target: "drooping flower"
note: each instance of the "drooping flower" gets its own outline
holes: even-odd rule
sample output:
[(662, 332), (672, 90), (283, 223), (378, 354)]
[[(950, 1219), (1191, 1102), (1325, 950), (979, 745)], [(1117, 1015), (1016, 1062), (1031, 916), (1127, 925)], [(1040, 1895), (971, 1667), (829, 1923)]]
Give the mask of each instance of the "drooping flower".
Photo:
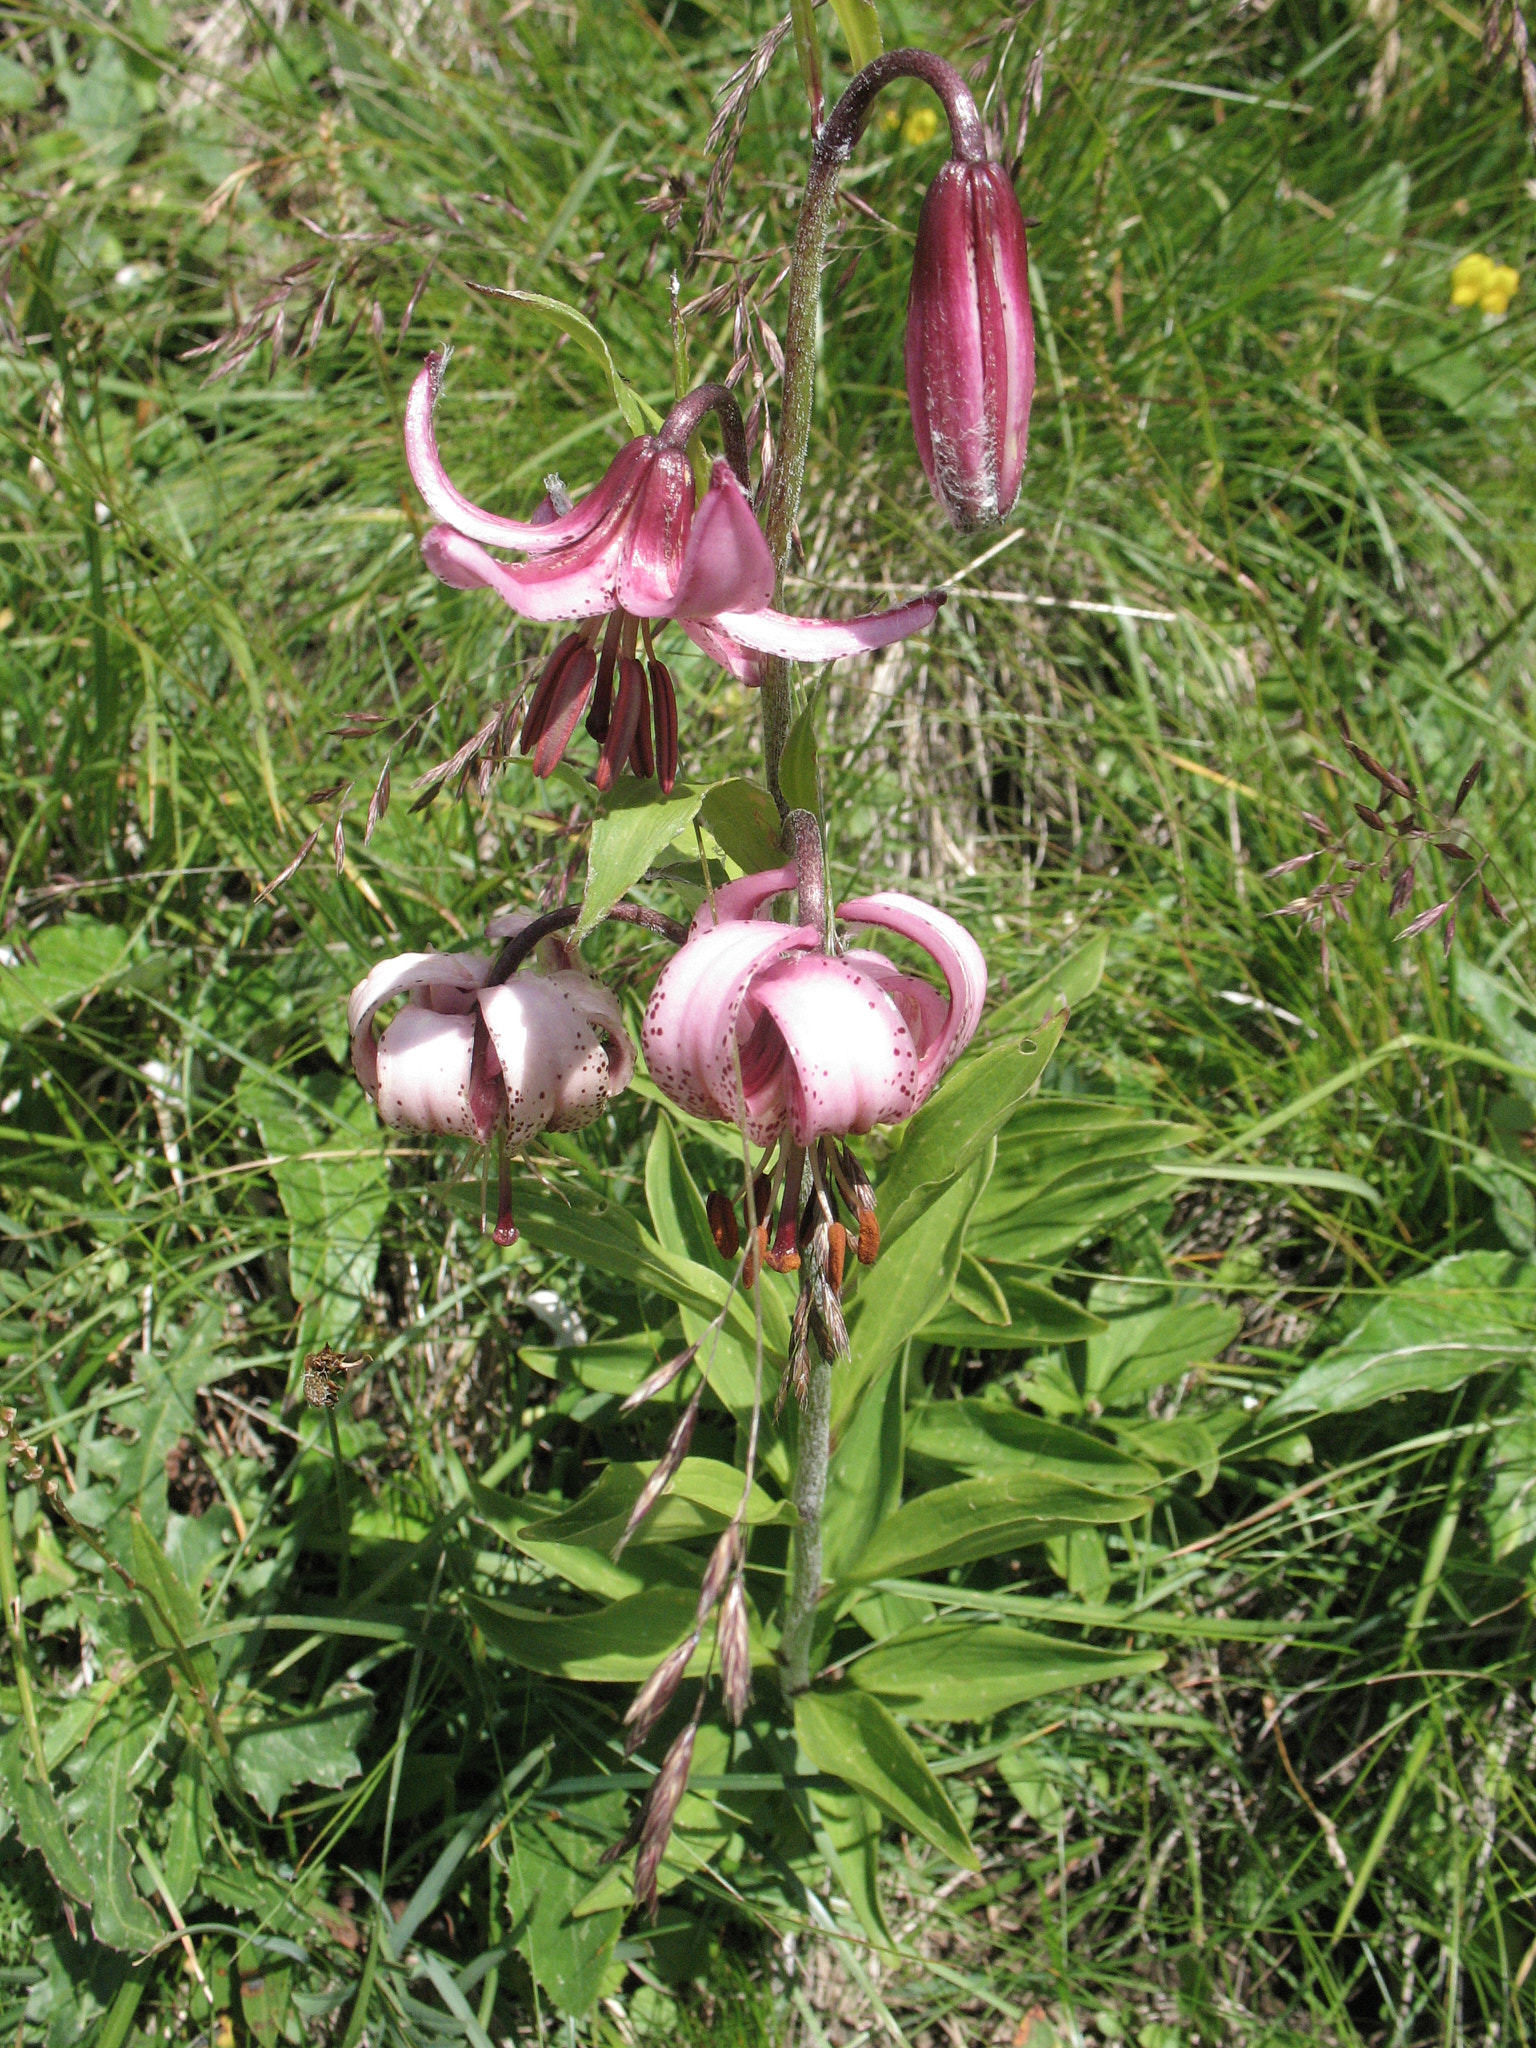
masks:
[(921, 210), (910, 286), (905, 347), (907, 387), (917, 449), (935, 495), (960, 531), (971, 531), (1006, 518), (1017, 500), (1027, 453), (1028, 421), (1036, 376), (1025, 223), (1005, 167), (958, 153), (934, 177)]
[[(358, 1080), (387, 1126), (470, 1138), (482, 1146), (499, 1140), (502, 1169), (497, 1241), (514, 1241), (504, 1157), (545, 1130), (576, 1131), (595, 1120), (608, 1100), (626, 1087), (634, 1070), (634, 1050), (613, 994), (576, 966), (558, 939), (545, 939), (546, 965), (499, 980), (495, 954), (408, 953), (379, 962), (353, 990), (347, 1007), (352, 1060)], [(515, 940), (533, 921), (523, 912), (493, 919), (486, 930), (493, 941)], [(403, 995), (407, 1000), (377, 1037), (373, 1022), (382, 1006)]]
[[(745, 437), (735, 400), (720, 386), (703, 386), (673, 409), (659, 432), (625, 443), (594, 490), (570, 510), (557, 514), (547, 501), (531, 521), (504, 518), (469, 502), (449, 480), (436, 447), (433, 418), (447, 356), (435, 351), (415, 380), (406, 409), (405, 444), (411, 474), (437, 523), (424, 538), (423, 555), (431, 571), (453, 587), (491, 589), (518, 614), (533, 619), (583, 621), (557, 645), (532, 693), (519, 742), (538, 775), (549, 775), (562, 757), (582, 715), (602, 748), (595, 780), (605, 790), (627, 764), (670, 790), (677, 771), (677, 717), (672, 677), (653, 647), (652, 624), (674, 619), (704, 652), (742, 681), (755, 682), (764, 653), (817, 663), (888, 644), (929, 626), (943, 600), (939, 593), (846, 621), (796, 617), (773, 610), (774, 564), (749, 499)], [(711, 408), (722, 420), (728, 459), (715, 461), (704, 497), (698, 503), (686, 443)], [(512, 566), (496, 560), (489, 547), (514, 549), (528, 558)]]
[(1520, 281), (1520, 273), (1509, 265), (1495, 263), (1483, 253), (1471, 253), (1459, 260), (1452, 270), (1452, 306), (1459, 308), (1478, 307), (1483, 313), (1496, 316), (1505, 313)]
[[(657, 981), (641, 1031), (651, 1077), (668, 1097), (693, 1115), (738, 1124), (754, 1144), (768, 1148), (753, 1191), (751, 1221), (759, 1226), (758, 1255), (783, 1271), (800, 1266), (802, 1251), (815, 1242), (818, 1267), (825, 1264), (835, 1306), (845, 1245), (856, 1236), (857, 1255), (867, 1264), (879, 1249), (873, 1191), (843, 1139), (909, 1117), (919, 1108), (976, 1031), (988, 987), (985, 961), (973, 938), (951, 917), (903, 894), (885, 892), (845, 902), (836, 913), (846, 926), (889, 930), (925, 949), (941, 972), (948, 992), (898, 968), (879, 951), (841, 946), (829, 953), (819, 923), (777, 924), (762, 914), (774, 897), (796, 888), (800, 869), (792, 865), (729, 883), (698, 911), (688, 938)], [(710, 1217), (721, 1251), (731, 1253), (739, 1241), (727, 1198), (711, 1196)], [(839, 1194), (856, 1228), (849, 1232), (835, 1215)], [(770, 1246), (766, 1228), (776, 1201), (780, 1211)], [(830, 1312), (818, 1295), (808, 1312)]]

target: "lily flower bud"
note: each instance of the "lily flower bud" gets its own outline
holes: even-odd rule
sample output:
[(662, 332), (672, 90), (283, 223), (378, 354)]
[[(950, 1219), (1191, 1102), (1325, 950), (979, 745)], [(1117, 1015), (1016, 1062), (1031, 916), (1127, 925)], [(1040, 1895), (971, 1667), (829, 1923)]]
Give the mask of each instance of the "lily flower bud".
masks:
[(958, 153), (937, 173), (924, 199), (917, 235), (909, 296), (905, 349), (907, 388), (917, 449), (935, 494), (961, 532), (992, 525), (1006, 517), (1017, 500), (1024, 468), (1035, 368), (1025, 223), (1005, 167)]

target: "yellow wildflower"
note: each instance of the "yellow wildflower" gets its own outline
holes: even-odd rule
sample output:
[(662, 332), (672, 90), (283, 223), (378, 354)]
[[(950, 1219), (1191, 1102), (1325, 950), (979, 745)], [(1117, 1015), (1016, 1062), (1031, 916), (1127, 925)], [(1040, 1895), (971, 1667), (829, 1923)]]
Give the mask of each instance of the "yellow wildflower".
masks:
[(1500, 315), (1506, 312), (1511, 299), (1518, 287), (1520, 279), (1518, 271), (1507, 265), (1497, 264), (1481, 253), (1473, 253), (1462, 258), (1452, 270), (1452, 305), (1461, 308), (1477, 307), (1485, 314)]
[(888, 131), (898, 130), (902, 124), (902, 116), (897, 108), (889, 106), (882, 110), (880, 118), (881, 126)]
[(924, 145), (933, 140), (939, 129), (939, 115), (933, 108), (925, 106), (916, 109), (907, 115), (902, 127), (902, 138), (907, 145), (915, 147)]

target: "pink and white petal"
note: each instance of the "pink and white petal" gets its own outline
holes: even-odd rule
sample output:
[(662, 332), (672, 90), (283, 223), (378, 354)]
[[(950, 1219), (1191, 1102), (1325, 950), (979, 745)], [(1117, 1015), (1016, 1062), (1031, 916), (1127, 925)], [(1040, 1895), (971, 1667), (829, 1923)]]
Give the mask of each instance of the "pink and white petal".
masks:
[(673, 601), (673, 617), (708, 618), (724, 610), (755, 610), (770, 604), (776, 580), (772, 557), (748, 497), (728, 462), (715, 461), (709, 486), (695, 515)]
[(919, 1056), (907, 1023), (887, 992), (875, 980), (844, 961), (818, 954), (769, 968), (753, 983), (753, 999), (778, 1027), (792, 1075), (789, 1097), (789, 1126), (798, 1143), (808, 1144), (819, 1136), (868, 1132), (875, 1124), (901, 1121), (919, 1105)]
[(734, 922), (693, 936), (664, 968), (648, 1005), (641, 1036), (651, 1077), (667, 1096), (695, 1116), (734, 1122), (737, 1097), (732, 1052), (738, 1015), (754, 974), (784, 952), (816, 942), (812, 930), (754, 922)]
[(881, 985), (895, 1002), (912, 1032), (920, 1057), (939, 1037), (947, 1024), (951, 1007), (949, 996), (921, 977), (904, 973), (883, 955), (856, 949), (841, 956)]
[(636, 457), (629, 452), (639, 444), (626, 444), (595, 489), (565, 516), (536, 516), (529, 522), (496, 515), (466, 499), (448, 477), (436, 445), (434, 415), (446, 366), (446, 352), (429, 354), (408, 395), (404, 426), (405, 451), (411, 475), (432, 516), (465, 536), (493, 546), (502, 546), (532, 553), (547, 553), (585, 535), (604, 514), (615, 493), (625, 488)]
[(377, 1045), (377, 1105), (380, 1118), (386, 1126), (468, 1137), (476, 1135), (468, 1102), (474, 1031), (473, 1020), (465, 1015), (446, 1016), (410, 1003), (388, 1025)]
[(844, 620), (797, 617), (765, 608), (753, 611), (728, 611), (717, 614), (712, 625), (742, 647), (803, 662), (822, 662), (881, 647), (924, 630), (932, 623), (944, 601), (944, 592), (935, 592), (897, 607)]
[(715, 891), (713, 913), (707, 897), (696, 913), (691, 928), (694, 933), (710, 930), (718, 923), (722, 925), (752, 919), (761, 908), (776, 896), (794, 890), (798, 880), (798, 868), (792, 863), (778, 869), (766, 870), (737, 878)]
[(429, 530), (422, 543), (422, 557), (433, 574), (454, 589), (490, 589), (520, 615), (544, 622), (599, 616), (614, 609), (619, 565), (619, 544), (604, 533), (601, 546), (593, 546), (592, 539), (541, 562), (512, 567), (497, 562), (483, 547), (440, 524)]
[(746, 649), (721, 630), (716, 620), (679, 617), (677, 623), (688, 637), (712, 660), (741, 682), (750, 687), (757, 687), (761, 682), (762, 657)]
[(596, 1033), (606, 1039), (607, 1072), (606, 1095), (612, 1097), (623, 1091), (632, 1079), (635, 1066), (635, 1051), (618, 1001), (609, 989), (579, 969), (549, 974), (547, 980), (567, 987), (586, 1020)]
[(882, 892), (866, 898), (851, 900), (839, 907), (837, 914), (847, 924), (873, 926), (893, 931), (926, 949), (943, 973), (950, 992), (950, 1012), (942, 1030), (922, 1054), (922, 1099), (926, 1098), (953, 1060), (962, 1052), (975, 1033), (985, 1002), (988, 982), (985, 960), (974, 938), (953, 918), (900, 892)]
[(573, 1129), (597, 1114), (606, 1090), (607, 1066), (602, 1047), (569, 990), (551, 986), (551, 977), (529, 973), (480, 992), (479, 1002), (506, 1091), (508, 1108), (507, 1143), (520, 1146), (546, 1128)]
[(616, 594), (618, 604), (630, 615), (650, 619), (671, 617), (693, 518), (695, 493), (691, 464), (682, 450), (661, 447), (653, 454), (637, 491), (620, 552)]
[(399, 996), (422, 990), (437, 991), (432, 1007), (452, 1012), (456, 997), (465, 997), (482, 985), (491, 964), (479, 954), (406, 953), (380, 961), (351, 992), (348, 1007), (348, 1025), (354, 1071), (371, 1100), (379, 1090), (376, 1045), (371, 1028), (374, 1015), (383, 1004)]

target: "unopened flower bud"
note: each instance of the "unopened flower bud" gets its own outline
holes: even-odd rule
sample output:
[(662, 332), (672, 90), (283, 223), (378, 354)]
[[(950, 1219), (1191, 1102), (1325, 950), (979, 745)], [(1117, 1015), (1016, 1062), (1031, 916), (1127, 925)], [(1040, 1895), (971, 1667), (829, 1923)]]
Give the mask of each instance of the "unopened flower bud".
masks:
[(941, 169), (928, 189), (920, 217), (911, 279), (906, 336), (906, 375), (915, 439), (931, 487), (958, 529), (969, 532), (1007, 517), (1017, 499), (1026, 457), (1028, 421), (1035, 376), (1025, 225), (1018, 201), (1004, 166), (956, 156)]

